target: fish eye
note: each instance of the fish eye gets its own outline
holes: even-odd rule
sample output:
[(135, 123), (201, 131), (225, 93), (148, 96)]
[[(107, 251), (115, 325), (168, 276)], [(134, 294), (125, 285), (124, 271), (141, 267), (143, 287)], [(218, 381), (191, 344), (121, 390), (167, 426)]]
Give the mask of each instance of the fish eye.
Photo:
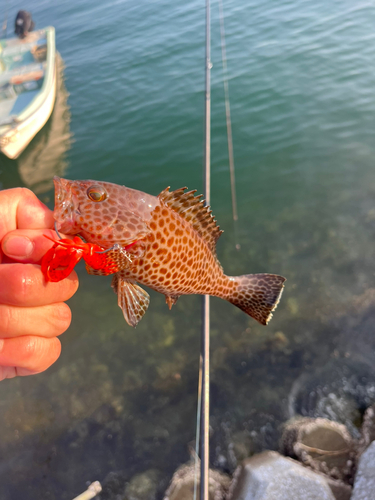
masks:
[(107, 197), (107, 193), (105, 189), (99, 186), (94, 186), (89, 187), (87, 191), (87, 195), (90, 200), (95, 202), (99, 202), (104, 201)]

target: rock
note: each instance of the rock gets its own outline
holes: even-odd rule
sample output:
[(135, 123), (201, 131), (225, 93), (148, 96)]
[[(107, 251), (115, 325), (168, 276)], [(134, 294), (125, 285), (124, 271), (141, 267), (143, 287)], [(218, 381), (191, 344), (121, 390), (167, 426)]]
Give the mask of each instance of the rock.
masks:
[(101, 483), (103, 488), (99, 498), (102, 500), (115, 499), (119, 499), (124, 500), (124, 495), (125, 489), (127, 482), (127, 477), (124, 472), (120, 471), (110, 471)]
[(313, 472), (300, 464), (296, 461), (282, 456), (276, 452), (271, 451), (267, 451), (254, 456), (244, 461), (239, 473), (238, 472), (229, 496), (230, 500), (321, 500), (334, 500), (334, 497), (329, 487), (323, 477)]
[(159, 475), (158, 471), (151, 469), (145, 472), (135, 475), (131, 480), (126, 487), (125, 492), (125, 500), (155, 500), (156, 497)]
[(286, 455), (296, 458), (306, 465), (333, 478), (348, 483), (352, 482), (354, 468), (356, 460), (356, 443), (351, 437), (347, 429), (344, 425), (321, 418), (314, 419), (306, 418), (290, 420), (285, 426), (281, 441), (281, 452)]
[(361, 429), (361, 437), (359, 445), (359, 453), (361, 454), (368, 447), (371, 442), (375, 440), (375, 404), (366, 409), (364, 414), (363, 423)]
[[(302, 373), (294, 382), (288, 398), (288, 410), (290, 418), (299, 416), (315, 418), (325, 418), (345, 425), (353, 437), (360, 439), (360, 434), (358, 428), (361, 418), (360, 408), (366, 408), (373, 404), (375, 399), (375, 366), (373, 361), (365, 362), (353, 357), (347, 358), (340, 356), (338, 358), (332, 359), (322, 367)], [(357, 335), (350, 334), (357, 342)], [(370, 349), (371, 354), (374, 351)]]
[[(324, 477), (332, 492), (335, 498), (335, 500), (349, 500), (351, 499), (352, 491), (352, 487), (349, 485), (340, 480), (335, 479), (325, 476)], [(316, 473), (319, 474), (321, 473)]]
[(255, 451), (255, 447), (250, 435), (249, 431), (240, 431), (233, 434), (232, 438), (232, 442), (230, 445), (231, 450), (232, 450), (237, 463), (236, 464), (247, 458), (252, 455)]
[[(165, 494), (164, 500), (193, 500), (195, 479), (196, 470), (200, 473), (200, 465), (198, 462), (197, 469), (194, 462), (181, 466), (174, 474), (171, 483)], [(215, 470), (209, 469), (209, 500), (224, 500), (230, 484), (230, 478), (226, 475)], [(198, 481), (197, 490), (198, 491), (197, 500), (200, 500), (200, 494), (199, 490), (200, 486), (200, 481)]]
[(353, 492), (351, 500), (373, 500), (375, 497), (375, 441), (373, 441), (360, 458), (354, 484)]

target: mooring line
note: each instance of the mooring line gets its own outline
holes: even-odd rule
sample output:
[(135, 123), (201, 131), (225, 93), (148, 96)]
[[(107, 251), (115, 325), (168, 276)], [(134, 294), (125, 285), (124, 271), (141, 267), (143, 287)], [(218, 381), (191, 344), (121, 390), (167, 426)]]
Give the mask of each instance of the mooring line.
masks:
[(230, 177), (231, 186), (232, 208), (235, 246), (238, 251), (241, 248), (238, 239), (238, 223), (237, 198), (236, 194), (235, 171), (233, 147), (231, 116), (229, 94), (228, 74), (225, 37), (224, 14), (222, 0), (218, 0), (219, 4), (220, 29), (221, 41), (222, 64), (223, 70), (223, 79), (225, 98), (226, 121), (227, 131), (228, 150)]

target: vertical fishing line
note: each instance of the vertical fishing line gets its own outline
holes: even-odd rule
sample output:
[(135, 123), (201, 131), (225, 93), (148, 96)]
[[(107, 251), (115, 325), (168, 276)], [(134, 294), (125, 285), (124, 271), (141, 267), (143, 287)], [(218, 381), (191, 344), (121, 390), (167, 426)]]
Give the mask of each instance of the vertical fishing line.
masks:
[(8, 22), (9, 4), (9, 0), (6, 0), (5, 7), (5, 14), (3, 23), (2, 28), (2, 33), (1, 38), (3, 38), (3, 39), (7, 37), (7, 26)]
[(229, 94), (228, 74), (225, 37), (224, 18), (224, 14), (222, 0), (219, 0), (220, 33), (221, 37), (221, 49), (222, 57), (223, 79), (225, 98), (226, 123), (227, 129), (228, 152), (231, 187), (232, 207), (232, 211), (234, 231), (235, 246), (238, 251), (241, 248), (238, 240), (238, 223), (237, 225), (238, 218), (237, 203), (235, 179), (235, 172), (234, 159), (233, 146), (232, 131), (231, 116)]
[(193, 500), (197, 500), (198, 474), (199, 452), (200, 433), (201, 417), (201, 404), (202, 382), (202, 357), (200, 354), (199, 365), (199, 371), (198, 390), (197, 405), (196, 428), (196, 432), (195, 455), (194, 486)]
[[(209, 392), (210, 382), (209, 378), (210, 362), (209, 358), (210, 342), (210, 299), (208, 295), (202, 297), (202, 326), (201, 341), (202, 375), (201, 407), (200, 456), (201, 460), (200, 475), (200, 500), (209, 500), (209, 411), (210, 407)], [(211, 85), (210, 72), (212, 67), (210, 49), (210, 1), (206, 0), (206, 51), (205, 74), (205, 145), (204, 192), (204, 196), (206, 205), (210, 205), (210, 170), (211, 148)]]

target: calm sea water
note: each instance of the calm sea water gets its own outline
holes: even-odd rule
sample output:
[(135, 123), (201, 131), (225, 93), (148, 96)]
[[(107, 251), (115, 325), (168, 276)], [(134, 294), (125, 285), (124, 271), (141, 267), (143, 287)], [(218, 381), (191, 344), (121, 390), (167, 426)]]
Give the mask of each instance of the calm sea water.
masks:
[[(268, 448), (277, 449), (281, 423), (296, 413), (327, 416), (350, 424), (353, 433), (364, 408), (375, 401), (375, 264), (373, 259), (375, 238), (375, 10), (372, 2), (287, 0), (262, 2), (229, 0), (224, 2), (229, 80), (237, 182), (240, 252), (236, 251), (232, 225), (221, 62), (218, 5), (212, 5), (212, 208), (224, 232), (218, 245), (218, 255), (227, 273), (274, 272), (288, 277), (285, 293), (270, 325), (265, 329), (229, 304), (212, 299), (212, 431), (211, 464), (230, 473), (244, 455)], [(160, 498), (175, 468), (189, 459), (189, 446), (194, 438), (199, 345), (200, 301), (195, 297), (182, 297), (170, 313), (162, 296), (151, 292), (151, 306), (136, 331), (125, 324), (107, 279), (89, 276), (80, 268), (80, 289), (70, 303), (74, 315), (71, 327), (62, 337), (63, 351), (60, 360), (44, 374), (0, 383), (0, 499), (71, 499), (86, 488), (87, 481), (100, 480), (105, 487), (101, 499), (127, 498), (137, 479), (150, 487), (147, 498)], [(55, 173), (71, 179), (90, 178), (120, 183), (155, 195), (167, 186), (202, 189), (204, 82), (204, 31), (205, 13), (203, 1), (74, 1), (30, 0), (27, 5), (39, 27), (55, 25), (57, 46), (65, 65), (65, 86), (61, 83), (56, 107), (50, 121), (16, 162), (0, 157), (0, 187), (29, 186), (52, 208), (53, 196), (50, 181)], [(15, 0), (9, 12), (10, 29), (17, 10), (26, 6)]]

